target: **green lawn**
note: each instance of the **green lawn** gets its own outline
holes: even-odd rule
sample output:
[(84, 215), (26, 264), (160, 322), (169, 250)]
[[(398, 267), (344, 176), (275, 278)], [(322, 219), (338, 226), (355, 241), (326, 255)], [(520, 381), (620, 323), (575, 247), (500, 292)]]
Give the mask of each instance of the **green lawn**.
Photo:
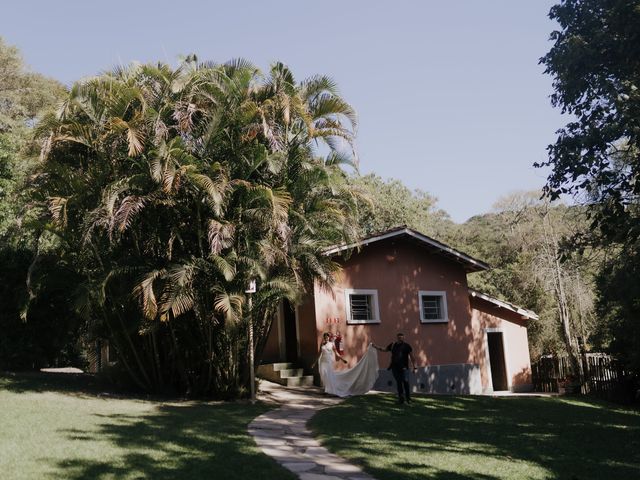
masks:
[(97, 396), (100, 387), (75, 376), (0, 376), (0, 479), (138, 479), (142, 478), (165, 479), (294, 479), (292, 475), (259, 451), (246, 431), (246, 426), (254, 418), (268, 409), (263, 405), (192, 402), (160, 402)]
[(397, 405), (392, 395), (372, 395), (350, 399), (345, 403), (320, 412), (311, 421), (311, 426), (320, 436), (321, 441), (331, 450), (364, 466), (365, 470), (380, 480), (425, 479), (451, 480), (476, 479), (640, 479), (640, 413), (616, 408), (609, 404), (581, 399), (537, 398), (509, 398), (437, 396), (416, 398), (411, 407)]

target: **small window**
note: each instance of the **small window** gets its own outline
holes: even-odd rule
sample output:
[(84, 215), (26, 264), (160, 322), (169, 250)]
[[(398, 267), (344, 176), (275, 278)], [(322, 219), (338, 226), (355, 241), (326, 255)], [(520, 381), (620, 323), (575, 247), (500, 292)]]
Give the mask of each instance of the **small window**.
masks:
[(422, 323), (437, 323), (448, 322), (448, 317), (446, 297), (446, 292), (442, 291), (420, 291), (419, 294), (420, 319)]
[(379, 310), (378, 305), (377, 290), (349, 289), (345, 289), (345, 303), (347, 322), (349, 324), (380, 323)]

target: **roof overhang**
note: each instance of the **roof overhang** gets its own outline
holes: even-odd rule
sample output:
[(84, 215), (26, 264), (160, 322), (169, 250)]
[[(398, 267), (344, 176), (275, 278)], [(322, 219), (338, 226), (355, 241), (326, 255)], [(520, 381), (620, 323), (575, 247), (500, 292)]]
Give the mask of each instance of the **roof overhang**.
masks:
[(363, 247), (378, 242), (389, 239), (400, 237), (404, 237), (410, 239), (440, 255), (444, 256), (457, 262), (462, 264), (468, 273), (491, 269), (488, 264), (472, 257), (421, 233), (405, 227), (402, 227), (363, 239), (358, 242), (350, 244), (345, 244), (332, 247), (325, 251), (325, 255), (331, 256), (351, 249)]
[(534, 312), (495, 298), (470, 288), (469, 289), (469, 295), (475, 298), (479, 298), (488, 302), (500, 308), (503, 308), (513, 312), (519, 315), (525, 319), (532, 320), (538, 320), (539, 316)]

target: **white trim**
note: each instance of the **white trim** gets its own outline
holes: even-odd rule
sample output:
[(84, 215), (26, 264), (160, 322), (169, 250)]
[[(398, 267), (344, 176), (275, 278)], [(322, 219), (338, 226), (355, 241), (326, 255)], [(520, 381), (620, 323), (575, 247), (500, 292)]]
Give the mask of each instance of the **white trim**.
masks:
[[(111, 354), (111, 347), (110, 342), (107, 340), (105, 341), (106, 345), (106, 349), (105, 362), (108, 366), (112, 366), (116, 364), (118, 360), (110, 360)], [(114, 348), (115, 355), (117, 355), (117, 351), (116, 353)]]
[(446, 252), (466, 262), (471, 264), (479, 270), (487, 270), (491, 267), (484, 262), (475, 259), (446, 245), (416, 231), (405, 228), (365, 239), (355, 243), (335, 246), (325, 251), (325, 255), (329, 256), (340, 252), (354, 248), (368, 245), (372, 243), (402, 235), (408, 235), (422, 242)]
[[(378, 291), (375, 289), (344, 289), (345, 301), (345, 316), (347, 325), (366, 324), (377, 324), (381, 323), (379, 310)], [(359, 295), (372, 295), (372, 310), (375, 318), (364, 320), (355, 320), (351, 319), (351, 307), (350, 296), (354, 294)]]
[(512, 372), (510, 366), (510, 361), (509, 350), (506, 332), (502, 331), (503, 352), (505, 364), (505, 369), (507, 377), (507, 386), (509, 391), (513, 391), (512, 376)]
[[(422, 291), (422, 290), (418, 292), (419, 309), (420, 323), (446, 323), (449, 321), (447, 304), (447, 300), (446, 291)], [(423, 296), (439, 296), (442, 298), (442, 302), (443, 318), (437, 319), (425, 319), (423, 315)]]
[(483, 346), (485, 353), (485, 366), (487, 377), (487, 387), (486, 389), (487, 393), (494, 393), (493, 386), (491, 367), (489, 348), (488, 344), (488, 340), (487, 329), (483, 329)]
[(534, 312), (500, 300), (478, 291), (468, 288), (469, 292), (472, 297), (477, 297), (493, 304), (499, 307), (507, 309), (520, 315), (525, 318), (533, 320), (537, 320), (539, 319), (538, 315)]
[(508, 358), (508, 351), (506, 337), (504, 330), (501, 326), (497, 328), (484, 328), (484, 337), (483, 341), (485, 350), (488, 384), (488, 392), (494, 392), (493, 387), (491, 368), (490, 357), (488, 342), (488, 333), (502, 333), (503, 355), (505, 366), (505, 374), (507, 378), (507, 388), (510, 392), (512, 388), (512, 381)]

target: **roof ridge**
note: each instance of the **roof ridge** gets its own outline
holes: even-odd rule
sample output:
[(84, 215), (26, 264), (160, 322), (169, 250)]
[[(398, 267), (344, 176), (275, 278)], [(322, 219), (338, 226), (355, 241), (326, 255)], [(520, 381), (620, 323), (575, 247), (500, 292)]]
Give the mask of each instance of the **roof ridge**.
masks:
[(350, 244), (343, 244), (330, 247), (323, 253), (329, 256), (343, 251), (365, 246), (385, 239), (405, 234), (431, 247), (434, 247), (446, 255), (454, 257), (455, 260), (464, 262), (472, 267), (470, 271), (476, 271), (487, 270), (491, 268), (488, 264), (427, 235), (406, 226), (395, 227), (374, 235), (370, 235)]

